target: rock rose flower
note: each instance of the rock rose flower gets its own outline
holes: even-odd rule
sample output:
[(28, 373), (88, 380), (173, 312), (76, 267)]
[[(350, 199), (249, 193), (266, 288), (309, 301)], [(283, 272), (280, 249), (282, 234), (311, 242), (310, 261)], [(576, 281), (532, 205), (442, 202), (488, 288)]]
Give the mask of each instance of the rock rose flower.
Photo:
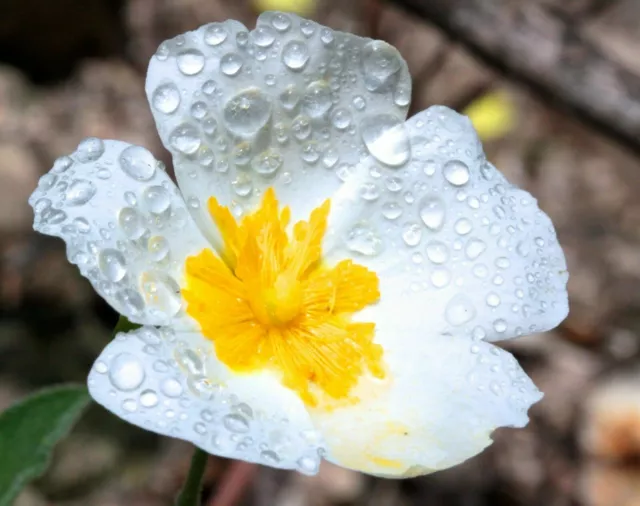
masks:
[(213, 454), (314, 474), (321, 459), (378, 476), (409, 477), (459, 464), (489, 446), (494, 428), (525, 426), (528, 407), (542, 396), (513, 357), (490, 342), (554, 328), (568, 313), (566, 264), (551, 222), (528, 193), (513, 186), (486, 158), (469, 120), (447, 108), (434, 106), (405, 121), (412, 88), (407, 66), (396, 49), (386, 43), (338, 32), (292, 15), (272, 12), (261, 15), (253, 32), (234, 20), (210, 24), (162, 43), (150, 63), (145, 87), (160, 136), (172, 155), (179, 189), (147, 149), (113, 140), (85, 139), (70, 156), (59, 158), (31, 197), (37, 231), (64, 239), (69, 258), (109, 304), (141, 328), (117, 335), (96, 361), (87, 380), (93, 398), (116, 415), (147, 430), (187, 440)]

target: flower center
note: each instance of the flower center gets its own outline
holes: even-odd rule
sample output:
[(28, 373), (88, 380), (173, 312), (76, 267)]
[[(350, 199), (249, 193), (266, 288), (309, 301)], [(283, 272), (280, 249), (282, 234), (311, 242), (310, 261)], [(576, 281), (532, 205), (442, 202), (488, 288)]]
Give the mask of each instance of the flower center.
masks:
[(287, 206), (280, 211), (274, 190), (268, 189), (258, 210), (237, 222), (229, 210), (212, 197), (208, 202), (209, 211), (222, 236), (225, 248), (218, 257), (210, 248), (186, 259), (186, 285), (182, 291), (188, 312), (200, 325), (204, 336), (213, 342), (218, 359), (236, 373), (251, 373), (268, 369), (277, 372), (285, 386), (295, 391), (307, 405), (316, 406), (321, 398), (339, 400), (355, 400), (350, 394), (360, 377), (367, 372), (380, 379), (384, 376), (381, 347), (373, 342), (375, 328), (373, 323), (352, 322), (352, 315), (379, 299), (377, 274), (347, 259), (330, 268), (321, 264), (322, 247), (330, 206), (329, 200), (312, 211), (308, 221), (300, 221), (289, 229), (290, 212)]

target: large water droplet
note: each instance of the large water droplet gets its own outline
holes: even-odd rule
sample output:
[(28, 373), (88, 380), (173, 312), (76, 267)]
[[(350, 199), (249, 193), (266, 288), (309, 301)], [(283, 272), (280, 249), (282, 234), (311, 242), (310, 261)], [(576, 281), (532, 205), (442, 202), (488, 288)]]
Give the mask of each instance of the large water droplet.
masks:
[(223, 419), (223, 424), (229, 431), (237, 433), (246, 433), (249, 429), (249, 425), (247, 421), (243, 416), (235, 414), (228, 414)]
[(379, 254), (383, 249), (383, 242), (377, 233), (367, 224), (363, 222), (357, 224), (348, 231), (346, 238), (346, 243), (349, 250), (367, 256), (374, 256)]
[(166, 273), (158, 271), (143, 273), (140, 277), (140, 284), (145, 301), (148, 307), (155, 311), (159, 312), (167, 317), (172, 317), (176, 315), (182, 307), (182, 299), (180, 293), (180, 288), (176, 281)]
[(183, 388), (180, 382), (173, 378), (165, 378), (160, 384), (160, 389), (164, 395), (171, 398), (175, 398), (180, 396), (183, 392)]
[(461, 218), (456, 221), (454, 225), (454, 229), (458, 234), (463, 235), (467, 235), (472, 231), (473, 227), (472, 223), (469, 219), (465, 218)]
[(136, 389), (141, 385), (145, 378), (145, 372), (142, 363), (133, 355), (129, 353), (121, 353), (112, 360), (109, 367), (109, 379), (115, 388), (122, 391), (131, 391)]
[(118, 222), (125, 235), (132, 240), (139, 239), (144, 233), (145, 229), (142, 222), (142, 219), (138, 212), (134, 209), (129, 207), (124, 207), (119, 213), (118, 218)]
[(417, 246), (420, 242), (422, 235), (422, 230), (417, 223), (411, 223), (406, 225), (405, 226), (402, 235), (404, 241), (408, 246), (412, 247)]
[(331, 91), (326, 81), (314, 81), (309, 85), (305, 91), (303, 99), (303, 107), (305, 111), (310, 117), (315, 118), (321, 117), (328, 112), (332, 105)]
[(436, 196), (427, 196), (421, 200), (419, 208), (419, 215), (425, 226), (431, 230), (436, 231), (440, 229), (444, 222), (446, 211), (445, 205), (442, 199)]
[(85, 180), (74, 180), (69, 186), (65, 194), (66, 203), (78, 206), (86, 204), (95, 194), (97, 189), (93, 182)]
[(157, 110), (165, 114), (170, 114), (176, 111), (180, 104), (181, 99), (180, 94), (176, 86), (172, 83), (167, 83), (157, 87), (152, 94), (152, 100), (151, 98), (152, 106)]
[(222, 72), (224, 74), (231, 77), (238, 74), (242, 68), (243, 64), (243, 59), (239, 54), (235, 53), (228, 53), (221, 58), (220, 63), (220, 69)]
[(223, 112), (225, 121), (228, 129), (233, 133), (239, 136), (253, 136), (262, 128), (266, 125), (270, 118), (271, 114), (271, 102), (268, 96), (257, 88), (250, 88), (239, 93), (230, 99), (226, 104)]
[(204, 31), (204, 41), (207, 45), (211, 46), (215, 46), (219, 45), (225, 41), (228, 36), (228, 32), (222, 23), (212, 23), (207, 25)]
[(397, 79), (396, 75), (402, 66), (402, 58), (397, 50), (393, 46), (381, 41), (370, 41), (363, 49), (361, 62), (365, 85), (368, 90), (376, 92), (386, 91)]
[(144, 309), (144, 301), (137, 291), (130, 289), (125, 289), (120, 291), (116, 295), (116, 299), (124, 309), (124, 314), (136, 316), (142, 313)]
[(103, 141), (94, 137), (89, 137), (80, 142), (74, 155), (76, 160), (82, 163), (94, 162), (100, 158), (104, 152), (105, 147)]
[(449, 252), (448, 248), (444, 242), (438, 241), (432, 241), (427, 244), (426, 251), (428, 259), (435, 264), (443, 264), (448, 260), (449, 256)]
[(474, 260), (478, 258), (486, 249), (486, 245), (484, 241), (477, 239), (470, 239), (465, 249), (465, 254), (470, 260)]
[(253, 158), (251, 165), (254, 170), (259, 174), (269, 177), (274, 175), (283, 164), (283, 157), (279, 152), (273, 149), (267, 149)]
[(203, 70), (205, 63), (205, 57), (201, 51), (194, 49), (190, 49), (178, 54), (177, 59), (176, 58), (178, 69), (185, 75), (190, 76), (198, 74)]
[(98, 264), (100, 270), (105, 276), (109, 280), (113, 282), (117, 282), (123, 279), (127, 272), (125, 259), (122, 253), (114, 249), (104, 249), (99, 253)]
[(360, 125), (362, 139), (370, 153), (381, 162), (390, 166), (400, 166), (407, 162), (411, 153), (409, 138), (404, 122), (394, 116), (387, 114), (380, 114), (366, 117), (365, 116)]
[(310, 56), (306, 43), (299, 41), (289, 41), (284, 47), (282, 51), (282, 61), (290, 70), (298, 71), (302, 70), (306, 65)]
[(275, 40), (276, 34), (273, 29), (266, 25), (262, 25), (257, 27), (251, 34), (251, 37), (254, 44), (259, 47), (264, 48), (271, 46)]
[(193, 154), (197, 152), (201, 144), (200, 136), (198, 130), (194, 125), (187, 123), (183, 123), (175, 128), (171, 133), (169, 139), (171, 146), (181, 153), (186, 154)]
[(142, 406), (146, 408), (152, 408), (158, 404), (158, 397), (155, 391), (150, 389), (146, 389), (140, 393), (139, 401)]
[(159, 262), (163, 260), (168, 256), (169, 252), (169, 244), (166, 238), (162, 236), (152, 236), (148, 241), (147, 248), (152, 257), (154, 261)]
[(445, 163), (443, 170), (444, 177), (449, 183), (455, 186), (463, 186), (469, 182), (470, 174), (468, 166), (461, 161), (453, 160)]
[(163, 186), (156, 185), (146, 188), (143, 194), (143, 197), (146, 208), (153, 214), (161, 214), (169, 208), (171, 201), (169, 193)]
[(446, 307), (445, 312), (445, 318), (452, 326), (460, 326), (472, 320), (476, 314), (476, 310), (470, 299), (464, 295), (458, 294), (452, 298)]
[(138, 146), (129, 146), (123, 150), (119, 157), (119, 161), (122, 169), (127, 175), (136, 180), (141, 181), (146, 181), (152, 179), (155, 174), (157, 164), (152, 154), (145, 148)]

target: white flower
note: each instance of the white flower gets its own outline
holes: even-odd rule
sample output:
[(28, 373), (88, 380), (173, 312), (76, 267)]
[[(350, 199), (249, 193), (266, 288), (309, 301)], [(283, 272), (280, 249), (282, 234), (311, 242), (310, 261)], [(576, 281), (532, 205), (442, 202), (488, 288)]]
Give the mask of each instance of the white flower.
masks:
[(251, 33), (237, 21), (210, 24), (161, 44), (150, 64), (145, 86), (162, 141), (172, 154), (180, 191), (147, 149), (111, 140), (85, 139), (71, 156), (58, 159), (31, 197), (37, 231), (65, 239), (69, 258), (115, 309), (143, 328), (114, 338), (95, 363), (88, 380), (92, 396), (110, 411), (145, 429), (191, 441), (211, 453), (313, 474), (321, 458), (374, 475), (402, 477), (427, 473), (459, 463), (485, 449), (496, 427), (526, 425), (528, 407), (542, 397), (513, 357), (489, 342), (553, 328), (567, 315), (566, 264), (550, 221), (529, 194), (511, 185), (485, 158), (469, 120), (444, 107), (431, 107), (405, 122), (411, 85), (407, 67), (397, 50), (385, 43), (337, 32), (289, 14), (264, 13)]

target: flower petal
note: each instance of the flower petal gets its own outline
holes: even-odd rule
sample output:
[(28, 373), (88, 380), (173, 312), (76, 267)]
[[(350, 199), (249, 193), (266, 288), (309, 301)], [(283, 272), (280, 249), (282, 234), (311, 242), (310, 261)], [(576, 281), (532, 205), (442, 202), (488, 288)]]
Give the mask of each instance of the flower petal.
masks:
[[(398, 316), (398, 326), (402, 328), (402, 317), (419, 320), (426, 332), (463, 334), (489, 340), (496, 340), (551, 329), (565, 318), (568, 311), (566, 262), (551, 222), (530, 194), (512, 185), (485, 159), (481, 145), (468, 119), (447, 108), (437, 106), (426, 110), (407, 121), (405, 128), (410, 141), (412, 155), (409, 162), (398, 168), (383, 167), (372, 158), (360, 164), (356, 176), (331, 199), (342, 212), (331, 214), (329, 228), (334, 234), (327, 241), (329, 263), (349, 257), (376, 272), (380, 278), (381, 306), (392, 305)], [(364, 321), (376, 321), (376, 307), (369, 307), (357, 315)], [(391, 132), (380, 139), (382, 144), (392, 143), (398, 132)]]
[(148, 150), (122, 142), (90, 138), (83, 140), (72, 155), (59, 158), (51, 171), (43, 176), (29, 201), (35, 212), (34, 227), (37, 231), (62, 238), (67, 243), (67, 256), (91, 282), (97, 292), (119, 312), (135, 323), (163, 324), (180, 319), (189, 328), (193, 328), (183, 311), (179, 287), (182, 280), (184, 260), (189, 255), (209, 246), (187, 211), (177, 188)]
[(411, 85), (407, 66), (397, 50), (385, 43), (331, 30), (291, 14), (268, 12), (259, 17), (256, 29), (250, 32), (237, 22), (212, 23), (163, 43), (149, 65), (146, 90), (161, 138), (173, 155), (178, 181), (200, 224), (213, 242), (217, 237), (205, 208), (208, 198), (214, 194), (222, 205), (233, 206), (236, 216), (254, 208), (265, 188), (274, 186), (280, 203), (292, 204), (293, 221), (304, 218), (348, 178), (354, 166), (367, 152), (367, 147), (387, 162), (397, 165), (406, 157), (407, 151), (390, 152), (376, 143), (380, 124), (402, 124), (407, 113)]
[(294, 393), (286, 389), (269, 373), (242, 376), (233, 374), (210, 353), (211, 343), (198, 333), (175, 333), (168, 328), (143, 327), (127, 334), (121, 333), (105, 348), (93, 367), (88, 380), (90, 394), (105, 408), (129, 422), (151, 431), (189, 441), (211, 454), (254, 462), (280, 468), (295, 469), (307, 474), (316, 474), (319, 463), (319, 449), (322, 439), (315, 431), (303, 404)]
[(409, 334), (411, 345), (384, 351), (390, 378), (382, 383), (364, 379), (354, 393), (361, 398), (360, 403), (332, 410), (313, 413), (313, 419), (325, 439), (327, 459), (342, 466), (381, 476), (403, 478), (426, 474), (458, 464), (475, 455), (491, 444), (491, 434), (497, 427), (522, 427), (528, 422), (527, 408), (543, 397), (510, 354), (484, 341), (472, 344), (463, 336), (440, 334), (425, 336), (421, 326), (400, 330), (394, 314), (386, 314), (378, 323), (378, 333)]

